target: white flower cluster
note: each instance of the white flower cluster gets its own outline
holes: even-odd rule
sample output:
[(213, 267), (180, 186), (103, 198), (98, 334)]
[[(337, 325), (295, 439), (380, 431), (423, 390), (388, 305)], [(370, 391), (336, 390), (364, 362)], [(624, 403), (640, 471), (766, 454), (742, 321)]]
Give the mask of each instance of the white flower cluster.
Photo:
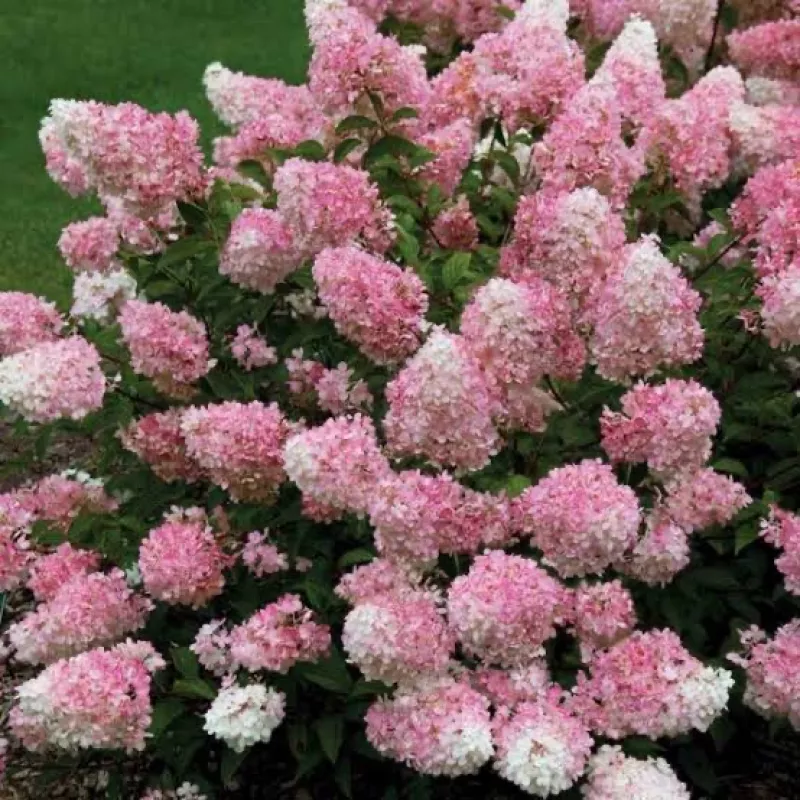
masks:
[(252, 684), (247, 686), (232, 686), (221, 690), (206, 713), (204, 729), (210, 734), (224, 741), (236, 752), (242, 752), (247, 748), (259, 742), (269, 742), (273, 732), (281, 723), (285, 714), (285, 695), (261, 684)]

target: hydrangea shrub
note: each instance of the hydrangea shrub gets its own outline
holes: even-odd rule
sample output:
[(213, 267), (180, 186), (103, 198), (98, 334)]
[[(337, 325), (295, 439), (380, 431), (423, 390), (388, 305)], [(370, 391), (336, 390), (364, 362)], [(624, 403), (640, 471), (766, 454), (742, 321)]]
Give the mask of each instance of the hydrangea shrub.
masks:
[[(307, 85), (293, 86), (211, 64), (203, 77), (208, 99), (230, 132), (215, 140), (210, 165), (188, 114), (152, 113), (131, 103), (54, 100), (39, 134), (49, 175), (70, 194), (98, 197), (105, 214), (67, 226), (57, 244), (76, 281), (68, 314), (36, 296), (0, 292), (0, 414), (42, 455), (53, 433), (82, 431), (91, 438), (90, 474), (73, 470), (0, 494), (0, 587), (9, 608), (2, 650), (9, 669), (36, 668), (6, 703), (5, 736), (59, 764), (148, 753), (137, 798), (217, 798), (280, 778), (319, 787), (321, 797), (457, 797), (472, 775), (501, 795), (611, 800), (725, 797), (754, 727), (800, 729), (800, 561), (798, 376), (800, 372), (800, 174), (800, 21), (798, 4), (663, 0), (306, 0), (312, 54)], [(113, 769), (108, 796), (124, 796)]]

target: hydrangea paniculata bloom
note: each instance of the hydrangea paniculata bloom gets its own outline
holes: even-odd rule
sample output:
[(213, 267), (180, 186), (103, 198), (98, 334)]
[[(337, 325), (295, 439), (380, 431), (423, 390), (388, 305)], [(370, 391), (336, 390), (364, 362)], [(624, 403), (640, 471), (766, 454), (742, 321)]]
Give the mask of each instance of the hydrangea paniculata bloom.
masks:
[(493, 754), (491, 723), (488, 700), (464, 682), (445, 678), (397, 692), (393, 699), (378, 700), (368, 710), (365, 717), (367, 739), (383, 755), (405, 764), (418, 772), (428, 775), (454, 776), (477, 773)]
[(742, 638), (745, 648), (745, 656), (731, 655), (728, 659), (744, 668), (747, 680), (744, 698), (745, 704), (765, 718), (786, 717), (795, 730), (800, 730), (800, 621), (795, 619), (777, 630), (773, 638), (768, 639), (763, 632), (757, 629), (744, 632)]
[(450, 586), (447, 598), (448, 621), (466, 650), (487, 662), (509, 667), (523, 665), (538, 658), (541, 645), (556, 633), (555, 627), (565, 620), (569, 607), (569, 593), (559, 582), (551, 577), (532, 560), (498, 551), (491, 551), (477, 557), (467, 574), (457, 577)]
[(241, 557), (248, 570), (257, 577), (280, 572), (288, 569), (289, 565), (286, 555), (280, 552), (276, 546), (267, 541), (267, 530), (263, 533), (254, 531), (248, 534), (246, 542), (242, 549)]
[(656, 238), (644, 238), (626, 249), (618, 268), (609, 275), (595, 302), (592, 317), (594, 329), (590, 343), (591, 355), (602, 377), (624, 383), (632, 376), (649, 376), (662, 367), (678, 366), (696, 361), (701, 356), (703, 345), (703, 330), (697, 318), (703, 298), (661, 253)]
[(161, 480), (168, 482), (179, 480), (193, 482), (201, 478), (202, 472), (198, 465), (188, 456), (185, 438), (181, 428), (182, 413), (181, 409), (171, 409), (167, 411), (152, 413), (130, 423), (128, 427), (120, 432), (120, 439), (124, 447), (135, 454), (146, 463)]
[(25, 505), (36, 519), (48, 522), (50, 526), (66, 532), (74, 520), (82, 513), (98, 514), (114, 512), (118, 506), (117, 501), (107, 495), (101, 480), (92, 478), (86, 473), (69, 470), (59, 475), (52, 475), (42, 479), (30, 489), (26, 490), (21, 497)]
[(755, 292), (763, 302), (760, 312), (764, 333), (771, 346), (787, 349), (800, 344), (800, 260), (779, 273), (765, 277)]
[(787, 591), (795, 595), (800, 595), (800, 517), (776, 507), (770, 509), (769, 517), (761, 522), (761, 535), (767, 542), (780, 549), (782, 553), (776, 560), (776, 566), (784, 578)]
[(533, 543), (543, 552), (546, 563), (553, 566), (563, 577), (599, 573), (620, 559), (636, 540), (641, 514), (636, 496), (632, 489), (618, 482), (611, 467), (598, 461), (587, 460), (580, 463), (554, 469), (535, 486), (526, 489), (517, 502), (521, 530), (531, 535)]
[(547, 694), (536, 700), (525, 702), (517, 706), (512, 713), (501, 711), (493, 721), (496, 752), (494, 766), (500, 775), (534, 796), (544, 798), (568, 790), (583, 774), (594, 742), (581, 721), (570, 713), (557, 699), (560, 692), (556, 689), (552, 696)]
[(246, 325), (240, 325), (231, 344), (231, 351), (238, 364), (247, 371), (264, 367), (277, 363), (278, 358), (275, 348), (269, 346), (264, 338), (259, 336), (253, 327)]
[(730, 522), (737, 513), (752, 502), (744, 487), (736, 481), (709, 468), (704, 468), (685, 478), (667, 486), (667, 495), (664, 505), (664, 512), (674, 521), (690, 532), (703, 529), (715, 525), (724, 525)]
[(80, 336), (72, 336), (65, 339), (40, 344), (0, 360), (0, 402), (29, 421), (45, 423), (64, 418), (78, 420), (101, 407), (106, 390), (106, 380), (100, 365), (100, 355), (94, 346)]
[(800, 19), (769, 22), (732, 32), (726, 37), (731, 59), (746, 72), (769, 77), (797, 80), (800, 75)]
[(455, 204), (439, 213), (433, 223), (431, 233), (436, 243), (446, 249), (470, 251), (478, 247), (479, 233), (477, 221), (470, 208), (468, 200), (465, 195), (461, 195)]
[(262, 684), (251, 684), (246, 686), (235, 685), (223, 688), (215, 698), (205, 715), (204, 730), (211, 735), (223, 741), (234, 751), (240, 753), (255, 744), (269, 741), (274, 731), (281, 723), (285, 714), (285, 695)]
[(652, 471), (666, 476), (685, 475), (704, 465), (711, 453), (711, 438), (716, 432), (721, 416), (720, 406), (709, 390), (692, 380), (667, 379), (662, 385), (639, 383), (622, 396), (622, 414), (604, 409), (601, 419), (602, 446), (613, 462), (646, 462)]
[(251, 672), (266, 670), (284, 673), (299, 661), (315, 661), (327, 655), (331, 641), (330, 629), (325, 625), (316, 622), (312, 611), (304, 606), (299, 596), (287, 594), (262, 609), (245, 622), (232, 630), (230, 634), (230, 652), (233, 663)]
[(589, 760), (587, 782), (582, 789), (583, 800), (609, 800), (613, 798), (636, 798), (636, 800), (690, 800), (691, 796), (686, 786), (680, 782), (666, 761), (661, 758), (650, 758), (642, 760), (626, 756), (621, 747), (605, 745)]
[(685, 528), (672, 522), (660, 514), (651, 515), (646, 521), (646, 528), (643, 535), (630, 552), (625, 555), (615, 566), (619, 571), (648, 585), (665, 585), (672, 581), (674, 577), (690, 563), (690, 550), (689, 537)]
[(500, 439), (491, 419), (500, 408), (487, 383), (479, 362), (471, 353), (465, 340), (437, 328), (423, 345), (385, 389), (389, 410), (384, 421), (388, 447), (397, 455), (423, 456), (436, 465), (448, 465), (464, 470), (481, 469), (500, 448)]
[(119, 228), (109, 217), (90, 217), (92, 218), (70, 224), (64, 228), (58, 242), (58, 248), (66, 264), (77, 273), (86, 272), (105, 272), (119, 265), (116, 257), (120, 242)]
[(40, 750), (48, 746), (73, 751), (84, 748), (121, 749), (131, 752), (143, 750), (152, 716), (150, 696), (151, 674), (164, 666), (164, 661), (148, 642), (128, 642), (107, 650), (97, 649), (52, 664), (36, 677), (21, 684), (16, 690), (16, 700), (9, 717), (10, 728), (29, 750)]
[(212, 481), (226, 489), (235, 501), (258, 502), (272, 502), (285, 478), (282, 462), (282, 451), (292, 427), (275, 402), (268, 406), (258, 401), (248, 403), (226, 402), (187, 409), (181, 417), (181, 429), (186, 441), (187, 454), (202, 468)]
[(58, 593), (62, 586), (76, 577), (85, 575), (98, 569), (100, 562), (100, 555), (94, 551), (77, 549), (68, 543), (62, 543), (52, 553), (41, 556), (32, 564), (26, 586), (38, 601), (45, 602), (52, 600)]
[(247, 208), (242, 211), (234, 221), (220, 258), (220, 272), (236, 284), (266, 294), (273, 294), (276, 286), (298, 268), (305, 255), (296, 243), (291, 227), (276, 211), (259, 208)]
[(339, 333), (352, 342), (369, 358), (379, 363), (401, 362), (418, 349), (425, 326), (424, 316), (429, 304), (423, 283), (417, 275), (385, 260), (373, 256), (353, 246), (325, 250), (316, 259), (312, 273), (318, 288), (319, 297)]
[(21, 292), (0, 292), (0, 357), (16, 354), (39, 344), (56, 341), (64, 325), (64, 321), (54, 305), (34, 295)]
[(93, 320), (105, 324), (110, 323), (127, 302), (136, 298), (137, 292), (137, 282), (127, 271), (118, 269), (103, 273), (80, 273), (75, 277), (73, 285), (73, 303), (69, 314), (78, 321)]
[(49, 663), (94, 647), (111, 644), (131, 632), (143, 627), (151, 607), (150, 602), (132, 591), (127, 585), (124, 573), (118, 568), (106, 574), (98, 572), (78, 572), (59, 588), (52, 597), (9, 628), (8, 635), (19, 661), (32, 664)]
[(198, 509), (187, 509), (185, 513), (177, 513), (168, 517), (164, 523), (150, 531), (140, 547), (138, 564), (145, 590), (153, 597), (166, 603), (184, 605), (199, 608), (221, 593), (225, 584), (224, 569), (230, 565), (230, 559), (220, 548), (202, 512)]
[(304, 431), (289, 438), (284, 449), (284, 466), (288, 476), (308, 498), (329, 507), (362, 515), (366, 513), (375, 485), (389, 471), (389, 464), (379, 448), (373, 423), (361, 414), (330, 419), (321, 426)]
[(455, 642), (434, 596), (426, 591), (407, 591), (374, 596), (365, 602), (358, 603), (345, 617), (342, 640), (349, 661), (355, 664), (367, 680), (378, 680), (388, 685), (413, 682), (415, 678), (443, 673), (448, 666)]
[(685, 649), (677, 635), (668, 629), (634, 633), (609, 649), (596, 652), (589, 665), (590, 676), (580, 672), (574, 696), (575, 707), (592, 730), (613, 739), (634, 735), (651, 737), (674, 736), (694, 730), (705, 731), (727, 705), (729, 692), (734, 682), (731, 673), (724, 669), (705, 666)]
[(581, 584), (574, 592), (573, 628), (582, 645), (592, 648), (599, 648), (611, 646), (632, 632), (637, 620), (632, 596), (619, 580), (592, 584)]
[(132, 300), (120, 311), (119, 320), (123, 339), (130, 351), (132, 368), (138, 373), (152, 379), (157, 388), (166, 394), (180, 397), (191, 391), (191, 386), (209, 372), (209, 345), (205, 325), (185, 311), (173, 312), (163, 304)]
[(510, 669), (488, 668), (483, 667), (472, 672), (471, 679), (472, 686), (489, 698), (496, 708), (504, 707), (511, 709), (521, 703), (537, 699), (552, 686), (551, 676), (544, 659), (534, 661), (523, 666)]
[(605, 197), (592, 187), (557, 194), (541, 192), (524, 196), (517, 207), (512, 242), (501, 250), (500, 273), (516, 280), (524, 280), (525, 276), (532, 274), (551, 282), (577, 306), (583, 309), (588, 298), (596, 295), (609, 272), (616, 266), (626, 239), (622, 218), (613, 211)]

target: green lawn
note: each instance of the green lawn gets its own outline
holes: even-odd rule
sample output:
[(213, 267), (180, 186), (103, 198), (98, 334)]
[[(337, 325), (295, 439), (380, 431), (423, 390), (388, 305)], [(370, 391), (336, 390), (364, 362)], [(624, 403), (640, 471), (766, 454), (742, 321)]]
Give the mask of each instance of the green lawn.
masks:
[(30, 0), (0, 3), (0, 48), (5, 66), (0, 77), (0, 290), (16, 289), (41, 293), (68, 304), (70, 275), (61, 263), (55, 245), (62, 226), (96, 211), (93, 203), (70, 198), (51, 182), (45, 171), (37, 137), (40, 119), (46, 114), (49, 100), (54, 97), (94, 99), (112, 103), (128, 99), (158, 111), (187, 109), (200, 120), (207, 138), (218, 130), (203, 93), (201, 79), (205, 66), (213, 61), (254, 74), (278, 76), (295, 83), (303, 81), (308, 52), (302, 17), (302, 0)]

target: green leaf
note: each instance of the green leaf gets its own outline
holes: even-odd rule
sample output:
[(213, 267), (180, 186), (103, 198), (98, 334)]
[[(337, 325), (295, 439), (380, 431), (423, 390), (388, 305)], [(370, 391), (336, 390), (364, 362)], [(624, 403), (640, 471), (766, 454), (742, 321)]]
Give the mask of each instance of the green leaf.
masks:
[(506, 493), (512, 498), (519, 496), (526, 489), (532, 485), (532, 481), (527, 476), (515, 474), (515, 475), (510, 476), (506, 483)]
[(333, 157), (334, 163), (340, 163), (346, 159), (348, 155), (357, 149), (362, 143), (358, 138), (350, 138), (343, 141), (335, 148)]
[(467, 277), (472, 256), (471, 253), (462, 252), (458, 252), (451, 255), (442, 268), (442, 279), (444, 288), (448, 291), (452, 291), (460, 283)]
[(338, 561), (338, 566), (342, 569), (358, 564), (364, 564), (373, 561), (375, 557), (375, 553), (367, 548), (356, 548), (347, 552), (340, 557)]
[(721, 458), (712, 463), (712, 467), (717, 471), (744, 478), (748, 478), (749, 474), (746, 466), (740, 461), (730, 458)]
[(368, 169), (372, 166), (383, 156), (392, 156), (410, 158), (424, 156), (435, 157), (430, 151), (401, 136), (390, 134), (380, 139), (369, 148), (363, 159), (364, 167)]
[(173, 647), (170, 651), (171, 657), (176, 669), (183, 677), (191, 679), (199, 677), (199, 666), (197, 658), (194, 652), (188, 647)]
[(342, 694), (349, 694), (353, 682), (345, 663), (339, 655), (333, 655), (327, 659), (313, 664), (303, 664), (298, 666), (298, 673), (305, 679), (329, 691)]
[(321, 746), (324, 753), (331, 763), (336, 763), (340, 751), (344, 736), (344, 731), (345, 727), (343, 718), (339, 716), (326, 716), (314, 723), (314, 727)]
[(295, 156), (314, 161), (324, 161), (327, 155), (325, 149), (321, 143), (313, 139), (302, 142), (294, 148), (293, 152)]
[(207, 239), (202, 237), (192, 236), (180, 240), (171, 245), (160, 258), (157, 264), (158, 269), (164, 269), (173, 265), (184, 262), (201, 253), (210, 249), (214, 244)]
[(348, 798), (352, 797), (352, 767), (350, 758), (343, 758), (338, 763), (335, 770), (334, 777), (337, 786), (344, 796)]
[(758, 540), (760, 527), (757, 522), (748, 522), (736, 528), (734, 540), (734, 552), (737, 555), (749, 545)]
[(222, 782), (224, 786), (229, 786), (233, 780), (236, 773), (250, 752), (249, 747), (240, 753), (228, 747), (226, 747), (222, 755), (221, 761), (220, 774)]
[(179, 679), (174, 682), (172, 691), (176, 694), (187, 698), (213, 700), (216, 696), (216, 691), (212, 684), (199, 678), (193, 679)]
[(393, 123), (408, 119), (414, 119), (419, 117), (419, 112), (415, 109), (411, 107), (402, 107), (393, 113), (390, 118), (390, 122)]
[(186, 707), (182, 701), (176, 698), (166, 698), (155, 703), (153, 707), (149, 732), (152, 737), (156, 739), (165, 732), (172, 722), (185, 713)]
[(368, 117), (360, 115), (353, 115), (347, 117), (337, 125), (335, 131), (337, 135), (341, 135), (359, 130), (368, 129), (373, 129), (379, 127), (376, 121)]

